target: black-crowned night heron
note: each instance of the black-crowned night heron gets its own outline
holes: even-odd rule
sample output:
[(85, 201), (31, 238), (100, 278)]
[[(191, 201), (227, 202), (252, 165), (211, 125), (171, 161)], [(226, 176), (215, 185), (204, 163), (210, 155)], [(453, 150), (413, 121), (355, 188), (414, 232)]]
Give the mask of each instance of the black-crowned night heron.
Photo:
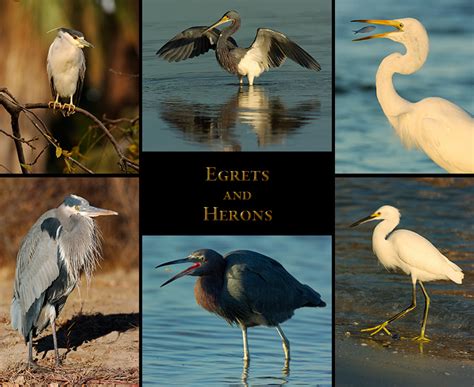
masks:
[[(54, 109), (58, 108), (62, 110), (62, 114), (66, 116), (74, 113), (81, 94), (86, 68), (85, 56), (81, 48), (88, 47), (93, 47), (93, 45), (86, 41), (82, 33), (75, 30), (64, 28), (59, 28), (57, 35), (49, 49), (47, 60), (47, 70), (51, 88), (52, 95), (55, 100), (48, 103), (49, 107)], [(65, 104), (61, 104), (60, 100), (66, 100)]]

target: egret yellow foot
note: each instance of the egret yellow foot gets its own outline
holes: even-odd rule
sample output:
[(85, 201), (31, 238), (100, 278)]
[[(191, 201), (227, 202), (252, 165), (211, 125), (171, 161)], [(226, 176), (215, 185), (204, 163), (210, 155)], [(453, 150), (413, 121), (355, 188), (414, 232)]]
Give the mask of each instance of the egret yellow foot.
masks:
[(372, 336), (376, 334), (382, 330), (388, 335), (390, 336), (392, 335), (391, 332), (385, 327), (388, 325), (389, 321), (385, 321), (385, 322), (379, 325), (369, 328), (362, 329), (361, 332), (369, 332), (373, 331), (373, 332), (369, 334)]
[(414, 341), (420, 342), (421, 343), (430, 342), (431, 340), (423, 335), (419, 335), (421, 336), (417, 336), (412, 339)]

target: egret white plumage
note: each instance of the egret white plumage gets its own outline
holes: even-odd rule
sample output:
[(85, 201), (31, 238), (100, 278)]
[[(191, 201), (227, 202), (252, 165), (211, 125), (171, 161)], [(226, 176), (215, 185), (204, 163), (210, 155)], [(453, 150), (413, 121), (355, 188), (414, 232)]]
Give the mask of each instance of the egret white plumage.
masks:
[(372, 238), (373, 250), (378, 259), (386, 269), (398, 269), (411, 276), (413, 288), (411, 305), (384, 322), (376, 326), (361, 330), (365, 332), (371, 332), (371, 336), (382, 330), (390, 335), (387, 325), (404, 316), (416, 307), (416, 285), (418, 282), (425, 298), (425, 306), (420, 335), (416, 336), (413, 340), (424, 342), (430, 341), (425, 335), (430, 299), (422, 282), (438, 280), (450, 280), (460, 285), (464, 276), (462, 269), (448, 259), (428, 240), (413, 231), (401, 229), (393, 231), (400, 221), (400, 213), (398, 209), (388, 205), (384, 205), (370, 215), (352, 224), (351, 228), (370, 221), (381, 220), (374, 230)]
[[(93, 45), (86, 41), (82, 33), (75, 30), (64, 28), (59, 28), (55, 39), (49, 48), (47, 60), (47, 70), (51, 88), (52, 95), (55, 100), (48, 103), (49, 107), (54, 109), (59, 108), (64, 116), (75, 113), (75, 107), (79, 101), (85, 76), (86, 66), (85, 56), (81, 48), (88, 47), (93, 47)], [(61, 104), (60, 99), (65, 99), (68, 103)]]
[[(208, 28), (200, 26), (188, 28), (174, 37), (158, 50), (156, 54), (166, 60), (176, 62), (204, 54), (211, 49), (215, 49), (218, 63), (227, 71), (238, 76), (241, 85), (245, 75), (248, 79), (249, 85), (253, 85), (254, 79), (269, 69), (281, 66), (288, 57), (301, 66), (318, 72), (321, 68), (319, 64), (314, 58), (298, 45), (280, 32), (265, 28), (259, 28), (254, 41), (249, 48), (240, 48), (231, 36), (240, 28), (241, 18), (237, 11), (232, 10), (225, 13), (221, 19)], [(226, 23), (232, 23), (221, 32), (216, 27)]]
[(411, 18), (405, 18), (394, 20), (352, 20), (358, 22), (392, 26), (397, 30), (353, 39), (359, 41), (377, 38), (386, 38), (402, 44), (406, 47), (405, 55), (398, 52), (389, 55), (382, 60), (376, 75), (376, 87), (377, 97), (385, 115), (404, 145), (409, 148), (417, 148), (425, 152), (434, 162), (447, 171), (453, 173), (474, 173), (474, 120), (470, 114), (450, 101), (436, 97), (425, 98), (419, 102), (413, 103), (401, 97), (395, 90), (392, 79), (394, 72), (407, 75), (414, 73), (422, 67), (426, 60), (429, 52), (429, 41), (427, 33), (424, 27), (418, 20)]

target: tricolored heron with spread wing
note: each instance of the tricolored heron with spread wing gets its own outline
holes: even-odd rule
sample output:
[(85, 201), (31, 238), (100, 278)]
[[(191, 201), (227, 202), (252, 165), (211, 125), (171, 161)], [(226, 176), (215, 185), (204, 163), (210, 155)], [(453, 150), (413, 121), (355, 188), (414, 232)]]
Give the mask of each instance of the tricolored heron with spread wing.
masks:
[(47, 211), (36, 221), (22, 241), (17, 257), (13, 299), (11, 305), (11, 323), (13, 328), (18, 330), (28, 344), (28, 366), (36, 366), (32, 354), (32, 339), (38, 335), (51, 323), (56, 361), (56, 365), (60, 365), (60, 360), (57, 342), (55, 320), (63, 308), (69, 295), (79, 282), (83, 272), (89, 281), (100, 256), (100, 232), (93, 218), (98, 216), (117, 215), (116, 212), (91, 206), (88, 201), (81, 197), (74, 195), (68, 195), (59, 207)]
[(393, 74), (398, 73), (408, 75), (414, 73), (423, 66), (427, 58), (429, 50), (429, 41), (427, 33), (424, 27), (418, 20), (411, 18), (405, 18), (394, 20), (352, 20), (358, 22), (392, 26), (395, 30), (354, 39), (354, 41), (362, 41), (377, 38), (386, 38), (402, 44), (407, 48), (405, 54), (393, 53), (382, 60), (376, 75), (376, 87), (377, 97), (385, 115), (404, 145), (409, 148), (414, 147), (424, 151), (434, 162), (447, 171), (453, 173), (474, 173), (474, 121), (471, 115), (461, 108), (449, 101), (438, 97), (427, 98), (415, 103), (406, 100), (396, 93), (393, 83)]
[[(218, 62), (226, 71), (239, 77), (239, 82), (243, 84), (243, 77), (247, 76), (249, 85), (253, 85), (254, 79), (269, 69), (281, 66), (287, 57), (303, 67), (317, 71), (321, 69), (320, 65), (312, 56), (282, 33), (266, 28), (258, 28), (254, 42), (247, 48), (240, 48), (231, 36), (240, 28), (241, 22), (239, 13), (231, 9), (221, 19), (209, 27), (201, 26), (188, 28), (175, 36), (157, 51), (157, 55), (170, 62), (176, 62), (201, 55), (213, 48), (216, 52), (216, 57)], [(226, 23), (232, 23), (221, 31), (217, 27)]]

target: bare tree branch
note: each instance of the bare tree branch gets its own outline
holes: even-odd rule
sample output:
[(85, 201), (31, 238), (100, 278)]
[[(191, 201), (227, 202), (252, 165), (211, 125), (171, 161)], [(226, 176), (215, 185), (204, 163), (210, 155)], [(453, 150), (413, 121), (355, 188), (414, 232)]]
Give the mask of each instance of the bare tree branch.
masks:
[[(12, 132), (13, 136), (8, 136), (14, 139), (19, 162), (23, 173), (29, 173), (23, 152), (22, 143), (27, 142), (21, 136), (18, 120), (21, 112), (25, 113), (34, 126), (36, 127), (49, 143), (56, 147), (56, 149), (60, 148), (58, 143), (49, 132), (46, 126), (36, 114), (31, 109), (50, 109), (48, 104), (44, 103), (28, 103), (21, 105), (6, 88), (0, 88), (0, 103), (10, 115), (12, 118)], [(129, 168), (139, 172), (139, 164), (125, 156), (118, 143), (102, 121), (86, 110), (76, 106), (75, 112), (83, 115), (93, 121), (97, 127), (101, 129), (112, 145), (119, 158), (119, 164), (123, 172), (127, 172)], [(88, 173), (94, 173), (78, 161), (71, 157), (63, 153), (64, 157)], [(134, 124), (138, 119), (138, 117), (127, 121)], [(31, 165), (37, 161), (37, 157)]]

